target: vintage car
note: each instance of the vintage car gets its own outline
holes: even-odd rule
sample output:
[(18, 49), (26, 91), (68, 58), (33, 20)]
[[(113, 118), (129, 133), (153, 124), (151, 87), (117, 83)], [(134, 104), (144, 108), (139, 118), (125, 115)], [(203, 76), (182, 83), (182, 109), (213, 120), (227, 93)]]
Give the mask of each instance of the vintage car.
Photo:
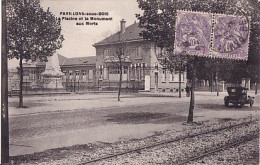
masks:
[(245, 104), (249, 104), (251, 108), (253, 105), (254, 101), (254, 97), (251, 97), (247, 95), (248, 88), (242, 87), (228, 87), (227, 90), (229, 96), (225, 96), (224, 100), (226, 108), (227, 107), (228, 107), (230, 102), (231, 103), (235, 105), (235, 106), (244, 107)]

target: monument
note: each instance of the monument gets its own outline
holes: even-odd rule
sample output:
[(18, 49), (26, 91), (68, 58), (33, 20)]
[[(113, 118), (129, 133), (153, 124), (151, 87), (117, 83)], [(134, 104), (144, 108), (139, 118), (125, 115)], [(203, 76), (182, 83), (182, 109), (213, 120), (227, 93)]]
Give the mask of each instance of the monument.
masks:
[(62, 76), (64, 76), (64, 73), (62, 73), (60, 67), (59, 63), (58, 54), (56, 53), (53, 54), (55, 55), (48, 57), (48, 62), (46, 64), (45, 70), (42, 74), (44, 83), (43, 84), (44, 88), (49, 89), (63, 89), (62, 80)]

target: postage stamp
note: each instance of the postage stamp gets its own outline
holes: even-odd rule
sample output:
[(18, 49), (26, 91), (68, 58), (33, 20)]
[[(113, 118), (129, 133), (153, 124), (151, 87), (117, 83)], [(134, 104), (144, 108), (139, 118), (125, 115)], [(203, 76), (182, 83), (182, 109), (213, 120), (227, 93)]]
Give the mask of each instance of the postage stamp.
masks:
[(215, 25), (214, 23), (213, 34), (213, 38), (212, 55), (213, 57), (226, 58), (239, 59), (246, 60), (248, 57), (249, 32), (249, 19), (248, 19), (244, 17), (240, 17), (228, 15), (215, 14), (214, 17)]
[(178, 54), (180, 53), (201, 56), (209, 56), (210, 52), (211, 31), (212, 21), (212, 14), (208, 13), (197, 12), (183, 11), (178, 11), (177, 13), (176, 26), (175, 47), (175, 53)]

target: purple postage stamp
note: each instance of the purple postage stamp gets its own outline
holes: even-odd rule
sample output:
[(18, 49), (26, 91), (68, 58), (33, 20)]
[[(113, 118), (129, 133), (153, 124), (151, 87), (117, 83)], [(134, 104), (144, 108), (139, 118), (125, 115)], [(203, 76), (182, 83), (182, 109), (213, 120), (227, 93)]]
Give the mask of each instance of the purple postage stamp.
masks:
[(176, 27), (175, 40), (175, 46), (174, 53), (177, 54), (185, 54), (201, 56), (210, 56), (210, 50), (212, 19), (212, 14), (208, 13), (204, 13), (187, 11), (177, 11)]
[(247, 60), (248, 56), (249, 33), (249, 20), (251, 20), (244, 17), (233, 16), (227, 15), (216, 14), (214, 15), (215, 19), (215, 24), (213, 30), (213, 36), (212, 53), (211, 51), (212, 57), (234, 59)]

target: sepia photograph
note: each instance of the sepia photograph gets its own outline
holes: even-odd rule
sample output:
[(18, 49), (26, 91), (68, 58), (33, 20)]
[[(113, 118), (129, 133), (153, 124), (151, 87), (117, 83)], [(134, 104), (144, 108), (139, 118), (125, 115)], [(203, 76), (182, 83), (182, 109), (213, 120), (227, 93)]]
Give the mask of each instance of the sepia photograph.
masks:
[(259, 165), (259, 157), (260, 77), (260, 0), (82, 0), (1, 0), (1, 141), (0, 163), (4, 165), (157, 165)]

